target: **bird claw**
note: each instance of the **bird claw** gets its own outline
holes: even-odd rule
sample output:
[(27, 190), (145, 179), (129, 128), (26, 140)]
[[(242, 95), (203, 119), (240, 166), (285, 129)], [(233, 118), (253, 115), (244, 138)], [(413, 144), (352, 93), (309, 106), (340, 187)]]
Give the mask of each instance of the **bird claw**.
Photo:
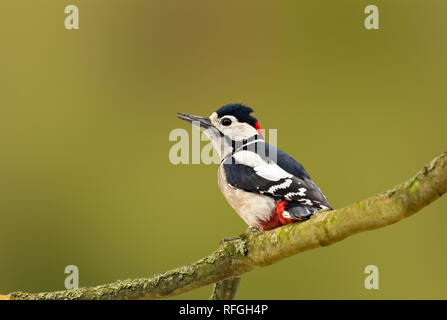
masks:
[(238, 236), (236, 237), (226, 237), (220, 240), (219, 245), (221, 246), (226, 242), (228, 242), (240, 239), (240, 237)]
[(257, 234), (261, 232), (261, 230), (259, 230), (259, 229), (255, 227), (249, 226), (246, 231), (246, 233), (252, 233)]
[[(226, 237), (220, 240), (219, 245), (222, 246), (225, 242), (229, 242), (231, 241), (244, 239), (244, 233), (243, 235), (234, 237)], [(262, 231), (255, 227), (250, 227), (252, 226), (248, 227), (245, 233), (246, 234), (250, 234), (250, 233), (254, 234), (258, 234)]]

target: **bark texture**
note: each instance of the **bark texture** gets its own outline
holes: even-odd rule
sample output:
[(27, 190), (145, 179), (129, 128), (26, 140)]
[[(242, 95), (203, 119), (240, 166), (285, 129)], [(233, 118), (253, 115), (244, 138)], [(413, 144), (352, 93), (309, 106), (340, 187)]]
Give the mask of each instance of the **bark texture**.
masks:
[(257, 232), (249, 230), (234, 240), (223, 243), (219, 248), (208, 256), (189, 265), (147, 278), (119, 281), (94, 287), (52, 292), (37, 293), (15, 292), (4, 296), (0, 295), (0, 299), (157, 299), (177, 295), (200, 287), (218, 282), (215, 288), (212, 298), (217, 299), (234, 298), (239, 282), (238, 277), (254, 268), (269, 265), (307, 250), (329, 245), (357, 233), (390, 225), (410, 216), (437, 199), (447, 192), (447, 153), (443, 153), (428, 164), (412, 178), (388, 191), (336, 210), (318, 213), (306, 222), (288, 225), (266, 232)]

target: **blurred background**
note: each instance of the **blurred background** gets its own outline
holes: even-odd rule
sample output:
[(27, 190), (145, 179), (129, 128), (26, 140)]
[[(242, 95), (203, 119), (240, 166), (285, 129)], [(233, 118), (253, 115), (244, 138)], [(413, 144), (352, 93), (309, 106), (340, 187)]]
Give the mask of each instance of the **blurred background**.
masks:
[[(278, 129), (278, 145), (304, 165), (334, 207), (341, 207), (390, 188), (412, 176), (434, 157), (446, 150), (447, 3), (441, 0), (423, 1), (406, 0), (384, 1), (342, 0), (338, 1), (184, 0), (65, 0), (3, 0), (0, 4), (0, 292), (64, 290), (65, 266), (73, 264), (79, 267), (80, 286), (92, 286), (127, 278), (144, 277), (195, 261), (214, 250), (222, 238), (241, 234), (247, 227), (221, 196), (216, 179), (217, 165), (171, 165), (169, 133), (177, 127), (191, 131), (191, 127), (176, 118), (177, 111), (207, 116), (223, 104), (241, 102), (253, 107), (262, 127)], [(237, 298), (246, 299), (446, 299), (447, 198), (442, 198), (409, 219), (385, 228), (355, 235), (337, 244), (304, 253), (244, 275)], [(364, 29), (364, 8), (373, 3), (380, 9), (380, 31)], [(380, 270), (380, 290), (364, 289), (364, 268), (371, 263)], [(79, 30), (66, 30), (64, 7), (71, 4), (79, 6)], [(174, 298), (207, 299), (213, 290), (210, 286)]]

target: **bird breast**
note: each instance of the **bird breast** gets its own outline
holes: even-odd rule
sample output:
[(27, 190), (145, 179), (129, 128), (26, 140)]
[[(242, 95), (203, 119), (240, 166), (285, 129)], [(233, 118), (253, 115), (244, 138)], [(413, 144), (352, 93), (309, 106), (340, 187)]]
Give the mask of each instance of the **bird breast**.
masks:
[(269, 221), (271, 216), (274, 212), (275, 202), (273, 198), (263, 195), (249, 192), (230, 186), (227, 182), (224, 166), (220, 165), (218, 172), (218, 183), (221, 191), (231, 206), (248, 225), (252, 227), (260, 228), (262, 220), (263, 222)]

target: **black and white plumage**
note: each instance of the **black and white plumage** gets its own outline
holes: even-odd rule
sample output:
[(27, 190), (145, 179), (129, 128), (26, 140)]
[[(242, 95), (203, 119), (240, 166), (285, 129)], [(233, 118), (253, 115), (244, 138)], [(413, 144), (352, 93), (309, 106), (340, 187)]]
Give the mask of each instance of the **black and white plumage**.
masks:
[(318, 211), (332, 209), (321, 191), (300, 163), (278, 148), (265, 142), (258, 121), (250, 115), (252, 109), (240, 104), (231, 104), (223, 107), (216, 111), (208, 119), (184, 114), (180, 114), (181, 119), (191, 122), (199, 122), (201, 128), (210, 139), (221, 157), (221, 164), (218, 171), (218, 181), (222, 192), (230, 204), (243, 219), (252, 227), (267, 230), (292, 222), (305, 220)]
[[(277, 200), (285, 200), (290, 201), (288, 205), (288, 212), (292, 218), (302, 219), (321, 209), (327, 209), (330, 207), (320, 189), (317, 187), (303, 167), (295, 160), (282, 151), (260, 139), (256, 142), (247, 146), (248, 150), (243, 147), (225, 158), (222, 164), (225, 171), (227, 182), (230, 186), (247, 191), (270, 196)], [(276, 153), (276, 162), (274, 157), (270, 157), (271, 153)]]

